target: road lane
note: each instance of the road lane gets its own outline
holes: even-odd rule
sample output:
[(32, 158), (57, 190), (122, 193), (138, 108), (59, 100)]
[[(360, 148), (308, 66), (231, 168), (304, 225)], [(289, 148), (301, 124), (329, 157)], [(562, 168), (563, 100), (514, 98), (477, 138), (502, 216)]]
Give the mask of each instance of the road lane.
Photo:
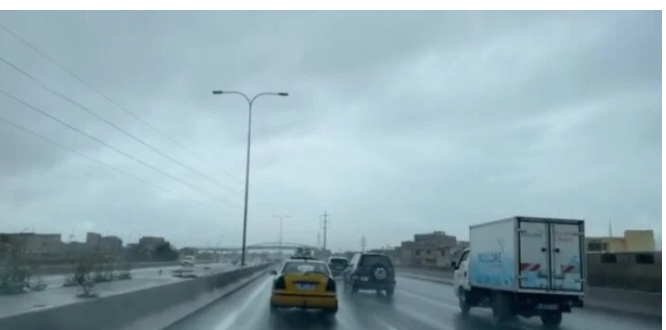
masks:
[[(284, 311), (275, 316), (271, 316), (268, 303), (270, 293), (271, 277), (267, 276), (203, 309), (169, 328), (168, 330), (288, 330), (296, 329), (327, 330), (374, 330), (475, 330), (496, 329), (492, 326), (489, 309), (475, 309), (466, 317), (460, 317), (456, 299), (450, 286), (403, 277), (399, 277), (395, 295), (392, 300), (367, 291), (356, 294), (339, 292), (340, 304), (339, 311), (335, 318), (328, 319), (317, 312)], [(571, 314), (565, 314), (561, 330), (587, 330), (592, 329), (615, 330), (652, 330), (661, 329), (661, 320), (618, 315), (577, 309)], [(517, 322), (502, 328), (508, 330), (543, 330), (539, 318), (526, 319), (520, 318)]]

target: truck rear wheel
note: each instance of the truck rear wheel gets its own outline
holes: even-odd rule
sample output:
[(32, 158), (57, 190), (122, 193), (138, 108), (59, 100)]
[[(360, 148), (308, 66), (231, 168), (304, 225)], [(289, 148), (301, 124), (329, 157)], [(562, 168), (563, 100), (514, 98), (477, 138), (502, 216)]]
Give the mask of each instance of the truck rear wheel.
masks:
[(467, 291), (463, 288), (461, 286), (458, 290), (458, 296), (459, 306), (462, 314), (464, 315), (468, 314), (471, 308), (471, 305), (469, 304)]
[(559, 327), (562, 321), (562, 312), (560, 311), (549, 311), (542, 313), (540, 317), (543, 325), (548, 328), (555, 328)]
[(496, 293), (493, 298), (492, 305), (492, 312), (493, 322), (497, 325), (504, 323), (512, 318), (511, 310), (509, 304), (509, 300), (506, 294), (500, 293)]

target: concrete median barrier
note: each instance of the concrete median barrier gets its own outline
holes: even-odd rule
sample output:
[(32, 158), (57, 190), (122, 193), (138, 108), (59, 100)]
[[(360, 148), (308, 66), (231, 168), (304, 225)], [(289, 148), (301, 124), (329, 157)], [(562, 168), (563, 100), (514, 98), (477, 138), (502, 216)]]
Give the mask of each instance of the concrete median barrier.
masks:
[(67, 305), (29, 312), (0, 319), (0, 330), (91, 330), (139, 330), (162, 329), (230, 292), (267, 273), (270, 264), (241, 268), (222, 273), (126, 293), (90, 299)]
[(662, 312), (662, 295), (659, 293), (655, 293), (632, 291), (595, 287), (588, 287), (588, 291), (585, 300), (586, 308), (598, 309), (635, 314), (639, 314), (645, 316), (661, 318)]

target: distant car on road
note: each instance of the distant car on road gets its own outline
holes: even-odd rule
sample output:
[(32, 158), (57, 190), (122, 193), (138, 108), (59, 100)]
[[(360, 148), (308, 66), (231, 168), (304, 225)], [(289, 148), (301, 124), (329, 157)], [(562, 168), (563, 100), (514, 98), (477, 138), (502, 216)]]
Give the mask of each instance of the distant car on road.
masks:
[(332, 273), (333, 277), (335, 277), (342, 276), (349, 263), (346, 257), (338, 256), (333, 256), (328, 258), (328, 265)]
[(193, 267), (195, 263), (195, 256), (193, 256), (189, 255), (191, 256), (186, 256), (182, 257), (181, 262), (181, 266), (184, 267)]
[(375, 290), (378, 294), (383, 291), (387, 297), (392, 297), (394, 293), (396, 283), (395, 276), (395, 270), (391, 259), (387, 256), (382, 254), (368, 253), (357, 253), (352, 258), (349, 265), (344, 272), (343, 277), (344, 286), (345, 290), (355, 293), (361, 290)]
[(293, 257), (302, 257), (315, 258), (314, 254), (314, 250), (313, 252), (312, 249), (305, 247), (297, 247), (295, 251)]
[(270, 273), (276, 276), (274, 280), (270, 300), (270, 309), (271, 313), (276, 313), (282, 308), (317, 309), (327, 314), (334, 315), (338, 310), (338, 302), (336, 290), (336, 283), (331, 274), (330, 270), (325, 262), (319, 260), (308, 258), (299, 259), (293, 258), (283, 262), (279, 270), (274, 270)]

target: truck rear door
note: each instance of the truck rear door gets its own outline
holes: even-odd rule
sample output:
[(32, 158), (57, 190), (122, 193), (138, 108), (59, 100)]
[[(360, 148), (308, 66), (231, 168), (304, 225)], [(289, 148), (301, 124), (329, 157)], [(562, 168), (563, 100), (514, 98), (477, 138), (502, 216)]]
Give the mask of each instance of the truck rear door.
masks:
[(519, 287), (523, 289), (542, 290), (550, 290), (550, 266), (549, 247), (550, 243), (549, 228), (549, 224), (544, 221), (526, 220), (518, 218), (518, 227), (519, 237), (518, 241), (519, 259), (519, 271), (518, 275), (519, 281)]
[(551, 231), (552, 253), (552, 267), (553, 271), (552, 286), (551, 290), (560, 291), (583, 292), (583, 258), (582, 254), (584, 250), (584, 231), (583, 222), (577, 222), (561, 223), (555, 222), (550, 225)]

